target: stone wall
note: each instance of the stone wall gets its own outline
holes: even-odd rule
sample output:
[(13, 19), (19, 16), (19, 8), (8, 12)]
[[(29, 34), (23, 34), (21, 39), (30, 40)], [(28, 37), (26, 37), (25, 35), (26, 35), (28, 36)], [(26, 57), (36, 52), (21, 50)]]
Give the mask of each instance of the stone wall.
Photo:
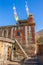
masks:
[[(11, 52), (13, 51), (11, 49), (12, 49), (12, 45), (14, 44), (14, 41), (13, 40), (12, 41), (10, 39), (6, 39), (6, 38), (0, 37), (0, 65), (6, 64), (7, 62), (8, 57), (12, 56)], [(10, 47), (10, 52), (8, 49)], [(10, 59), (12, 59), (10, 58)], [(9, 52), (8, 51), (9, 51)], [(10, 53), (10, 54), (9, 54)], [(8, 55), (9, 55), (9, 56)]]

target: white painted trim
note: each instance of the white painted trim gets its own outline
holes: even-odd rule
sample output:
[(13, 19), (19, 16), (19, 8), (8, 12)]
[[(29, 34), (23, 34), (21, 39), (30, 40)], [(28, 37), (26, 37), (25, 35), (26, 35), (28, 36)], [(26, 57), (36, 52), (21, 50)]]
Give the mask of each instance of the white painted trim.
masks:
[(27, 26), (25, 26), (25, 33), (26, 45), (28, 44), (27, 32)]

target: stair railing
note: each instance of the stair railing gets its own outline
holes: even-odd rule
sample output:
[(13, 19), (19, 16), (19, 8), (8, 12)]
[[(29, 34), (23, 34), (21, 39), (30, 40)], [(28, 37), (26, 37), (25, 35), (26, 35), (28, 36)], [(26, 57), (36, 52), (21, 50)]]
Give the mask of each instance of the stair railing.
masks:
[(27, 58), (31, 58), (29, 57), (28, 56), (27, 54), (20, 44), (16, 38), (15, 40), (22, 51), (26, 57)]

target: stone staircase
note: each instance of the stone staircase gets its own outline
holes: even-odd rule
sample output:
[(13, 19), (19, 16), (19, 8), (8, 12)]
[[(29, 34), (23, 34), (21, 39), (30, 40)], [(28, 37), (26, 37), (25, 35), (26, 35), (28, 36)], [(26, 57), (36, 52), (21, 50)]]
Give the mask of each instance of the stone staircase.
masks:
[(14, 61), (18, 61), (19, 62), (20, 61), (25, 57), (23, 53), (19, 48), (16, 52), (16, 56), (14, 57)]
[(14, 57), (14, 61), (18, 61), (18, 62), (22, 60), (25, 56), (23, 52), (20, 48), (18, 44), (17, 43), (16, 41), (15, 43), (15, 47), (16, 49), (14, 53), (15, 54)]
[(35, 55), (35, 44), (24, 45), (20, 44), (18, 40), (15, 40), (18, 42), (15, 42), (16, 52), (15, 53), (16, 55), (15, 60), (18, 60), (19, 61), (26, 57), (27, 57), (27, 58)]
[(27, 53), (28, 57), (36, 55), (35, 54), (35, 50), (36, 52), (35, 45), (36, 44), (28, 44), (30, 45), (25, 46), (27, 45), (21, 45), (25, 52)]
[(43, 65), (43, 55), (37, 55), (37, 51), (36, 46), (35, 44), (23, 45), (18, 42), (15, 42), (16, 51), (15, 54), (16, 55), (14, 59), (14, 61), (16, 61), (21, 65)]
[(22, 59), (21, 64), (22, 65), (39, 65), (37, 56), (33, 57), (35, 56), (31, 57), (30, 59), (28, 58), (25, 59), (23, 63), (23, 61)]

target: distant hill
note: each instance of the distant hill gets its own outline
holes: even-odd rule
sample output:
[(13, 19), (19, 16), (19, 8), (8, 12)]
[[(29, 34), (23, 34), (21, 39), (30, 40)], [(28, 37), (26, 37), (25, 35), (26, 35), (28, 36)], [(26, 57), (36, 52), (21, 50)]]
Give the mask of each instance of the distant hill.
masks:
[(39, 30), (41, 31), (36, 32), (36, 40), (41, 36), (43, 36), (43, 30)]
[(36, 34), (40, 36), (43, 36), (43, 30), (41, 30), (36, 33)]
[(39, 43), (43, 44), (43, 30), (40, 30), (40, 31), (36, 33), (36, 41)]

